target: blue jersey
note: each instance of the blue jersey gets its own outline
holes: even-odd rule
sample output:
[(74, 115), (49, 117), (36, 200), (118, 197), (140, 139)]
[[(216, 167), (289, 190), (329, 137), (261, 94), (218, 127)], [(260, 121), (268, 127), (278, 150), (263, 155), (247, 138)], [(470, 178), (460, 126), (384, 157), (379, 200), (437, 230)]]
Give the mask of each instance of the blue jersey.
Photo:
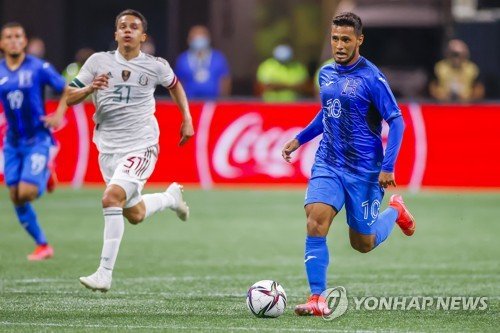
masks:
[[(323, 119), (323, 136), (316, 155), (317, 162), (323, 162), (336, 168), (356, 174), (366, 179), (376, 179), (385, 162), (381, 136), (382, 118), (390, 123), (394, 119), (401, 116), (401, 112), (383, 74), (378, 70), (376, 66), (361, 56), (356, 63), (350, 66), (342, 66), (334, 63), (324, 66), (320, 71), (319, 80)], [(387, 161), (391, 165), (386, 171), (392, 171), (394, 161)]]
[(41, 117), (45, 115), (44, 98), (44, 89), (45, 85), (49, 85), (58, 93), (62, 92), (65, 86), (65, 80), (49, 63), (27, 54), (22, 64), (15, 70), (10, 70), (7, 66), (5, 59), (0, 61), (0, 97), (6, 117), (8, 127), (6, 136), (7, 142), (14, 145), (18, 145), (19, 143), (28, 142), (34, 138), (46, 135), (50, 135), (50, 131), (45, 127)]
[(178, 58), (176, 63), (175, 72), (182, 84), (184, 88), (188, 98), (204, 98), (213, 99), (220, 96), (220, 80), (229, 75), (229, 67), (225, 56), (219, 51), (212, 49), (209, 54), (204, 59), (200, 60), (190, 51), (183, 52)]

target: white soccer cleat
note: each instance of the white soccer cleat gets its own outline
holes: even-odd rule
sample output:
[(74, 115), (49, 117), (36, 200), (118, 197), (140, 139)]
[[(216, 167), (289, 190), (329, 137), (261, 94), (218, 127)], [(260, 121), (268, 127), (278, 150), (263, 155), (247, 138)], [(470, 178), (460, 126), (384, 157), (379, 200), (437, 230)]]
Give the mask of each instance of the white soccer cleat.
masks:
[(98, 290), (102, 292), (107, 292), (111, 287), (111, 283), (112, 279), (110, 274), (112, 273), (104, 272), (99, 268), (95, 273), (89, 276), (85, 277), (80, 277), (79, 280), (85, 287), (94, 291)]
[(189, 217), (189, 208), (186, 203), (183, 199), (183, 186), (175, 182), (174, 182), (167, 188), (166, 192), (170, 194), (175, 199), (175, 203), (173, 208), (172, 206), (171, 208), (177, 215), (182, 221), (186, 221)]

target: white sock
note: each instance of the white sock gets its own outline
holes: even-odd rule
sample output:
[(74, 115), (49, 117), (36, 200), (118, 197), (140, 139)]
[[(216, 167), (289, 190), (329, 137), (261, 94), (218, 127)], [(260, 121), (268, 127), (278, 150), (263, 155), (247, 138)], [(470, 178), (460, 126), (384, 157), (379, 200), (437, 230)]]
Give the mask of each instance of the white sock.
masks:
[(157, 212), (162, 211), (166, 208), (175, 208), (175, 198), (170, 194), (166, 192), (161, 193), (147, 194), (142, 196), (146, 208), (145, 219)]
[(103, 213), (105, 222), (104, 233), (104, 240), (99, 269), (103, 268), (109, 271), (113, 270), (118, 253), (120, 244), (124, 231), (124, 227), (123, 208), (118, 207), (103, 208)]

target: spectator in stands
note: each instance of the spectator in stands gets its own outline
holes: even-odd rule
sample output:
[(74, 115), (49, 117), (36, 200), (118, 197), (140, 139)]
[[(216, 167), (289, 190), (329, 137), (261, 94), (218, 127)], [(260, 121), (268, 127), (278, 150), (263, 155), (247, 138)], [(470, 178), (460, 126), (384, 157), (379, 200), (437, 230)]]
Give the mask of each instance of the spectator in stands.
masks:
[(441, 101), (470, 101), (484, 98), (484, 85), (478, 80), (479, 74), (479, 70), (476, 64), (469, 60), (469, 48), (462, 40), (454, 39), (449, 41), (446, 53), (446, 58), (436, 63), (434, 70), (435, 78), (430, 84), (430, 92), (431, 96)]
[(231, 91), (231, 80), (229, 67), (225, 56), (218, 50), (211, 48), (211, 42), (210, 33), (207, 27), (200, 25), (196, 25), (189, 30), (187, 42), (190, 48), (181, 54), (177, 59), (175, 69), (175, 73), (185, 89), (187, 96), (191, 99), (215, 99), (222, 96), (229, 96)]
[(76, 76), (87, 59), (95, 52), (93, 49), (89, 48), (81, 48), (76, 52), (75, 57), (75, 61), (71, 63), (64, 69), (63, 74), (64, 77), (67, 83), (70, 83)]
[(41, 38), (37, 37), (33, 37), (29, 39), (27, 47), (27, 53), (31, 55), (33, 55), (39, 58), (44, 59), (46, 50), (44, 41)]
[(266, 60), (260, 64), (257, 70), (257, 87), (258, 93), (262, 95), (264, 101), (269, 102), (292, 102), (297, 100), (302, 92), (307, 91), (309, 82), (309, 77), (307, 69), (304, 65), (299, 62), (294, 60), (293, 48), (287, 44), (280, 44), (275, 47), (273, 51), (273, 57)]

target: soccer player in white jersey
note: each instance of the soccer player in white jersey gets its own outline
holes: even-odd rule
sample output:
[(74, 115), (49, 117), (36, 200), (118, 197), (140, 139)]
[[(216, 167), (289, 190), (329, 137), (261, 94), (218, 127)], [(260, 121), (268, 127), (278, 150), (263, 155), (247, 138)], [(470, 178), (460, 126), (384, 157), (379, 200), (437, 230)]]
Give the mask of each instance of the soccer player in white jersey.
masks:
[(116, 51), (96, 53), (88, 59), (75, 79), (71, 82), (67, 100), (69, 105), (79, 103), (91, 94), (96, 108), (94, 116), (95, 127), (93, 140), (99, 151), (99, 163), (102, 175), (107, 185), (102, 198), (104, 221), (104, 242), (99, 267), (95, 273), (89, 276), (80, 278), (80, 282), (89, 289), (105, 292), (110, 289), (113, 270), (124, 230), (124, 216), (133, 224), (137, 224), (153, 214), (166, 208), (172, 209), (182, 221), (189, 217), (189, 209), (182, 196), (182, 187), (174, 182), (162, 193), (140, 195), (145, 183), (152, 173), (157, 160), (159, 131), (158, 124), (154, 116), (155, 108), (154, 91), (157, 84), (166, 87), (182, 114), (183, 119), (180, 132), (181, 136), (180, 145), (184, 144), (194, 133), (188, 102), (183, 88), (166, 60), (145, 54), (140, 51), (141, 44), (146, 40), (147, 22), (143, 15), (135, 10), (128, 9), (118, 14), (115, 23), (116, 27), (115, 36), (118, 46)]

